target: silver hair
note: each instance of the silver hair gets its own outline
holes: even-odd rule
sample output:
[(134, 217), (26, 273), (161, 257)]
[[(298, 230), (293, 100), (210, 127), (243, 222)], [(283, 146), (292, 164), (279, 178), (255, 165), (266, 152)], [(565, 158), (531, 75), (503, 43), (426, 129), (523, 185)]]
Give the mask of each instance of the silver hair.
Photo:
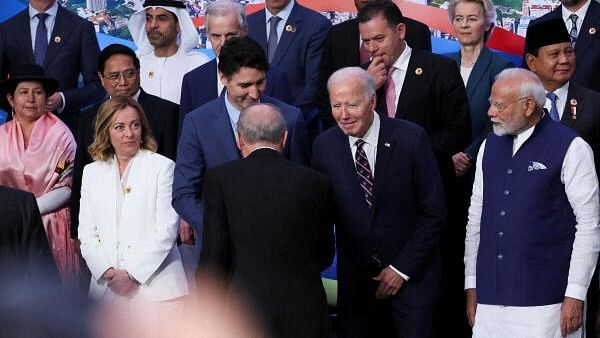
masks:
[(518, 68), (508, 68), (498, 74), (495, 79), (497, 81), (511, 79), (519, 79), (519, 92), (520, 97), (533, 97), (538, 108), (541, 109), (544, 105), (546, 100), (545, 91), (543, 84), (537, 75), (529, 70)]
[(209, 28), (208, 25), (209, 22), (208, 17), (213, 16), (223, 17), (234, 13), (238, 15), (238, 19), (241, 29), (247, 29), (247, 21), (246, 14), (244, 6), (240, 3), (232, 0), (214, 0), (216, 1), (209, 2), (206, 10), (205, 17), (205, 29), (208, 33)]
[(327, 89), (330, 90), (331, 86), (337, 82), (356, 81), (360, 81), (363, 87), (363, 90), (367, 98), (371, 98), (375, 94), (376, 88), (375, 81), (371, 75), (365, 70), (359, 67), (346, 67), (338, 70), (333, 73), (329, 78), (327, 84)]
[[(259, 143), (278, 144), (282, 136), (286, 130), (286, 125), (285, 120), (279, 108), (275, 105), (263, 103), (250, 106), (242, 110), (238, 121), (237, 128), (238, 134), (246, 143), (250, 145)], [(252, 112), (259, 109), (261, 110), (261, 114), (253, 113)]]
[[(447, 11), (451, 23), (453, 21), (456, 14), (456, 6), (460, 3), (475, 3), (480, 5), (482, 9), (487, 28), (495, 26), (496, 20), (496, 10), (494, 4), (492, 0), (450, 0)], [(491, 32), (489, 29), (484, 36), (484, 39), (487, 41)]]

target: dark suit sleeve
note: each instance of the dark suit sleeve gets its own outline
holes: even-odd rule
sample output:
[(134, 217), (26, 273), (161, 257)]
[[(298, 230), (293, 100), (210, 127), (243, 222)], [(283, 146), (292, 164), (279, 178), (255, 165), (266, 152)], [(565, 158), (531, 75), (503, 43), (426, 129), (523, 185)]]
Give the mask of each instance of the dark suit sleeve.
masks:
[(80, 59), (79, 70), (83, 77), (84, 88), (75, 88), (62, 91), (65, 98), (65, 104), (64, 111), (76, 111), (83, 107), (87, 106), (96, 102), (102, 96), (104, 92), (101, 86), (97, 71), (97, 66), (98, 56), (100, 51), (94, 28), (92, 24), (87, 21), (77, 29), (81, 29), (80, 35), (81, 41)]
[(333, 205), (333, 192), (329, 180), (326, 180), (326, 186), (327, 186), (325, 198), (322, 204), (323, 208), (321, 212), (321, 225), (319, 228), (319, 242), (318, 246), (319, 254), (319, 268), (321, 271), (327, 268), (332, 264), (335, 253), (335, 241), (333, 227), (333, 214), (334, 210)]
[(290, 160), (303, 165), (309, 165), (309, 145), (307, 133), (302, 113), (299, 112), (295, 115), (297, 116), (295, 121), (293, 130), (288, 131), (288, 136), (290, 139), (289, 143), (290, 145)]
[(396, 257), (390, 263), (397, 269), (410, 277), (420, 271), (437, 245), (445, 221), (446, 209), (442, 183), (433, 153), (426, 133), (422, 130), (418, 135), (413, 146), (412, 154), (413, 168), (413, 181), (418, 207), (415, 229), (410, 238)]
[(304, 71), (305, 73), (305, 81), (303, 89), (295, 101), (295, 105), (299, 107), (305, 113), (318, 106), (317, 92), (319, 83), (319, 66), (322, 54), (323, 54), (323, 46), (329, 30), (332, 24), (328, 21), (320, 21), (318, 27), (314, 29), (314, 33), (311, 37), (306, 49), (306, 62)]
[(183, 124), (184, 119), (186, 114), (190, 112), (193, 108), (192, 109), (193, 101), (192, 96), (191, 76), (189, 71), (188, 73), (184, 75), (181, 92), (180, 105), (179, 111), (178, 128), (178, 135), (180, 135), (182, 130)]
[(173, 179), (173, 207), (181, 217), (193, 227), (199, 235), (202, 233), (202, 215), (204, 212), (204, 207), (201, 200), (202, 194), (202, 186), (204, 182), (204, 172), (206, 168), (204, 161), (204, 154), (195, 128), (189, 114), (185, 119), (181, 136), (177, 150), (177, 160), (175, 163), (175, 173)]
[(324, 43), (323, 53), (321, 58), (319, 70), (319, 90), (317, 94), (319, 109), (319, 115), (324, 128), (327, 129), (335, 125), (335, 122), (332, 115), (327, 87), (327, 82), (330, 75), (334, 72), (333, 55), (335, 52), (333, 49), (333, 37), (330, 30)]
[(219, 279), (226, 279), (231, 268), (230, 249), (230, 237), (227, 213), (222, 188), (218, 180), (218, 176), (214, 175), (212, 171), (207, 171), (206, 177), (203, 198), (205, 202), (204, 217), (204, 227), (202, 237), (204, 241), (201, 253), (200, 261), (198, 267), (198, 274), (201, 276), (215, 277)]
[(179, 125), (179, 113), (180, 109), (178, 105), (172, 104), (170, 109), (166, 112), (162, 112), (165, 117), (165, 122), (163, 139), (162, 146), (163, 150), (162, 154), (167, 157), (175, 161), (177, 152), (178, 131)]

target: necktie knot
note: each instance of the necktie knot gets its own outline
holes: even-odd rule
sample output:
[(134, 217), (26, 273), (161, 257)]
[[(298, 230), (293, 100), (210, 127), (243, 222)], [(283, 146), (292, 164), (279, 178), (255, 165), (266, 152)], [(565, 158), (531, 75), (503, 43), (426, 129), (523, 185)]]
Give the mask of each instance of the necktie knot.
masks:
[(578, 19), (578, 15), (576, 14), (571, 14), (569, 17), (569, 18), (572, 22), (575, 25)]
[(554, 120), (557, 121), (559, 120), (559, 117), (557, 105), (557, 100), (558, 96), (554, 93), (552, 92), (548, 92), (547, 94), (546, 92), (546, 96), (551, 102), (551, 108), (549, 112), (550, 117)]
[(393, 66), (389, 66), (388, 68), (387, 66), (387, 73), (388, 77), (391, 77), (394, 72), (395, 72), (397, 68)]
[(273, 16), (269, 19), (270, 27), (270, 32), (268, 33), (272, 34), (274, 29), (275, 31), (276, 29), (278, 24), (281, 19), (281, 18), (277, 16)]
[(356, 145), (358, 149), (362, 149), (363, 145), (367, 142), (363, 141), (365, 140), (359, 139), (355, 142), (355, 146)]
[(41, 23), (45, 23), (46, 18), (50, 15), (49, 14), (41, 12), (35, 15), (38, 19), (40, 24)]
[(551, 100), (552, 103), (556, 103), (557, 98), (558, 98), (556, 94), (552, 92), (548, 92), (547, 94), (546, 92), (546, 97)]

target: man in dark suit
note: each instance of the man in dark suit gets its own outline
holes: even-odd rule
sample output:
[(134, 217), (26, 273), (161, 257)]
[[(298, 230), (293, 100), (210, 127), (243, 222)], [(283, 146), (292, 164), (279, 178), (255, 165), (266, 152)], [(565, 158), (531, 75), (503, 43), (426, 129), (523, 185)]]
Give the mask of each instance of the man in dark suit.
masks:
[(252, 14), (248, 18), (249, 35), (258, 42), (268, 55), (269, 63), (280, 68), (287, 76), (294, 96), (291, 104), (300, 108), (304, 114), (304, 118), (311, 135), (316, 135), (320, 129), (320, 122), (318, 118), (318, 103), (319, 65), (323, 50), (323, 45), (331, 24), (324, 16), (312, 10), (302, 6), (294, 0), (265, 0), (265, 9)]
[[(30, 0), (28, 9), (24, 10), (0, 25), (0, 48), (3, 52), (0, 67), (0, 76), (3, 81), (21, 64), (28, 63), (35, 63), (42, 66), (46, 75), (59, 81), (60, 87), (58, 92), (48, 98), (46, 110), (51, 111), (58, 111), (61, 119), (69, 126), (73, 133), (77, 135), (77, 115), (80, 109), (97, 101), (102, 97), (103, 91), (96, 73), (96, 66), (99, 48), (93, 25), (89, 22), (81, 18), (58, 5), (56, 0)], [(83, 77), (83, 88), (77, 87), (80, 73)], [(39, 25), (41, 17), (46, 25)], [(46, 36), (46, 40), (41, 39)]]
[(54, 280), (58, 286), (58, 272), (51, 252), (48, 243), (46, 235), (35, 197), (31, 193), (3, 186), (0, 186), (0, 209), (0, 216), (2, 223), (0, 230), (0, 279), (2, 285), (6, 281), (35, 283), (38, 279), (43, 278), (49, 281)]
[[(180, 128), (186, 114), (206, 103), (218, 97), (224, 87), (217, 71), (218, 56), (223, 43), (228, 39), (247, 35), (247, 26), (245, 8), (240, 3), (230, 0), (219, 0), (208, 3), (205, 16), (205, 27), (208, 39), (214, 52), (217, 57), (187, 73), (183, 78), (180, 106)], [(272, 65), (267, 72), (265, 95), (272, 97), (287, 103), (291, 101), (291, 90), (286, 75)]]
[(426, 130), (438, 159), (444, 162), (443, 167), (449, 163), (451, 175), (455, 176), (451, 160), (452, 155), (463, 150), (470, 140), (470, 118), (467, 95), (459, 71), (451, 59), (422, 50), (413, 49), (404, 42), (406, 29), (401, 11), (393, 2), (387, 1), (370, 2), (360, 10), (358, 16), (360, 34), (364, 45), (372, 57), (372, 61), (368, 66), (369, 73), (375, 78), (377, 89), (377, 112), (386, 116), (408, 120), (421, 126)]
[(561, 0), (562, 5), (551, 12), (530, 22), (529, 29), (539, 23), (547, 20), (556, 19), (563, 20), (570, 37), (576, 57), (576, 70), (572, 77), (572, 81), (577, 83), (582, 86), (600, 92), (600, 56), (600, 4), (595, 0)]
[(219, 67), (226, 89), (224, 94), (187, 114), (184, 121), (178, 147), (173, 186), (173, 206), (183, 220), (190, 224), (197, 234), (202, 234), (203, 199), (202, 195), (205, 171), (220, 164), (239, 159), (240, 155), (235, 137), (237, 123), (240, 111), (256, 103), (271, 103), (279, 107), (286, 121), (288, 137), (283, 150), (283, 157), (305, 165), (308, 161), (307, 139), (301, 112), (296, 108), (264, 95), (266, 73), (268, 66), (265, 54), (257, 42), (248, 37), (241, 37), (227, 40), (221, 49)]
[(328, 308), (319, 272), (330, 265), (333, 257), (333, 227), (330, 217), (330, 186), (327, 176), (284, 159), (281, 155), (287, 134), (285, 120), (276, 106), (268, 104), (258, 104), (242, 110), (237, 127), (237, 139), (244, 159), (224, 164), (207, 172), (204, 193), (205, 206), (204, 219), (204, 243), (199, 268), (200, 273), (212, 272), (224, 283), (226, 288), (247, 297), (253, 312), (271, 337), (329, 337)]
[[(325, 41), (323, 54), (320, 65), (320, 89), (319, 93), (320, 103), (320, 116), (325, 129), (335, 125), (335, 122), (332, 117), (328, 94), (326, 90), (326, 83), (330, 75), (335, 71), (344, 67), (358, 66), (370, 62), (370, 53), (362, 46), (358, 26), (358, 19), (355, 18), (333, 26), (329, 32)], [(420, 22), (403, 16), (403, 22), (406, 27), (406, 34), (405, 41), (412, 48), (432, 51), (430, 30), (428, 26)], [(355, 0), (355, 5), (358, 11), (371, 0)]]
[(439, 296), (441, 271), (438, 243), (446, 213), (442, 184), (428, 137), (422, 128), (408, 121), (390, 119), (375, 112), (376, 99), (374, 79), (365, 71), (357, 67), (340, 69), (332, 75), (328, 82), (333, 115), (338, 125), (321, 134), (315, 141), (313, 149), (313, 167), (329, 175), (333, 187), (338, 255), (338, 310), (341, 337), (430, 337), (434, 307)]
[(80, 114), (79, 125), (79, 134), (76, 139), (78, 145), (74, 165), (72, 200), (72, 235), (76, 239), (78, 221), (81, 180), (84, 166), (93, 161), (87, 150), (94, 140), (94, 132), (96, 115), (101, 104), (110, 97), (119, 96), (129, 96), (137, 100), (144, 110), (152, 131), (152, 133), (158, 144), (157, 152), (174, 160), (176, 153), (178, 117), (178, 105), (145, 92), (140, 86), (140, 64), (135, 52), (126, 46), (118, 44), (112, 44), (103, 49), (99, 56), (98, 63), (98, 74), (104, 88), (108, 94), (102, 102), (85, 108)]
[[(576, 71), (576, 56), (572, 47), (569, 34), (561, 19), (552, 19), (540, 22), (530, 27), (527, 36), (527, 49), (525, 53), (525, 58), (528, 68), (538, 75), (546, 91), (546, 102), (545, 107), (550, 116), (576, 131), (592, 148), (597, 176), (600, 166), (600, 94), (581, 86), (573, 79), (573, 75)], [(598, 277), (596, 273), (587, 294), (587, 336), (596, 337), (596, 326), (593, 318), (596, 318), (598, 311)]]

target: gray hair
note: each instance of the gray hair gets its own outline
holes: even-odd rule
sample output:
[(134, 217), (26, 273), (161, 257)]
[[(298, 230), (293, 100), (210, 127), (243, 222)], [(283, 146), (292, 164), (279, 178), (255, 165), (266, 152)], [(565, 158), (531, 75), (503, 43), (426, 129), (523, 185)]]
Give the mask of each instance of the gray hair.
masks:
[(365, 70), (359, 67), (346, 67), (338, 70), (333, 73), (328, 80), (327, 85), (328, 92), (333, 84), (340, 82), (353, 81), (360, 81), (363, 87), (364, 94), (368, 98), (375, 94), (376, 88), (375, 81), (371, 75)]
[(261, 143), (274, 144), (278, 144), (282, 136), (286, 130), (286, 125), (285, 120), (280, 110), (277, 106), (270, 104), (264, 103), (250, 106), (242, 110), (237, 125), (237, 131), (239, 135), (247, 144), (251, 145)]
[(520, 97), (533, 97), (539, 110), (543, 108), (546, 100), (545, 89), (539, 77), (534, 73), (532, 71), (520, 68), (508, 68), (498, 74), (494, 80), (498, 81), (502, 80), (519, 79), (519, 93)]
[[(473, 3), (478, 4), (481, 6), (486, 25), (489, 28), (494, 26), (496, 22), (496, 10), (494, 4), (492, 0), (450, 0), (447, 11), (451, 23), (453, 21), (456, 14), (456, 6), (460, 3)], [(484, 36), (484, 40), (487, 41), (492, 30), (487, 30)]]
[(214, 0), (216, 1), (209, 2), (206, 10), (205, 17), (205, 29), (208, 33), (209, 27), (208, 28), (209, 19), (208, 21), (209, 16), (213, 16), (222, 17), (227, 16), (231, 14), (237, 14), (239, 23), (241, 29), (247, 29), (247, 21), (245, 9), (243, 5), (238, 2), (230, 0)]

